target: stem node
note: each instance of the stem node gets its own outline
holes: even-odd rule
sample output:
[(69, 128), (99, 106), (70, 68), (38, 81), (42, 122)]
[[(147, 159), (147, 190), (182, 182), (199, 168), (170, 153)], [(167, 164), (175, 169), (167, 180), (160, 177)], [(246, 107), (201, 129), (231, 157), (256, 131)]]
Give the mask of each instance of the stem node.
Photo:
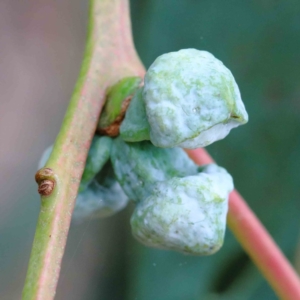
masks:
[(38, 193), (42, 196), (47, 196), (51, 195), (53, 191), (56, 184), (55, 176), (54, 175), (54, 171), (50, 168), (42, 168), (36, 173), (35, 178), (35, 179), (38, 184)]

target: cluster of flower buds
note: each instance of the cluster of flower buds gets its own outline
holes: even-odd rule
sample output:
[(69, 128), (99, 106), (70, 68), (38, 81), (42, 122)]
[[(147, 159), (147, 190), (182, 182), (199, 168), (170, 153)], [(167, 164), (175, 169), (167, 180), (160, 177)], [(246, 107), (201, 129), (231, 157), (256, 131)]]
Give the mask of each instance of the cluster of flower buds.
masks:
[[(228, 208), (228, 195), (234, 189), (232, 178), (225, 169), (214, 164), (198, 167), (187, 155), (182, 148), (192, 149), (206, 146), (227, 136), (231, 129), (247, 122), (248, 118), (238, 87), (231, 72), (217, 59), (210, 53), (193, 49), (186, 49), (159, 56), (146, 73), (143, 87), (140, 78), (132, 77), (123, 79), (109, 90), (106, 104), (98, 125), (98, 131), (102, 136), (95, 135), (88, 156), (81, 182), (74, 213), (74, 218), (84, 218), (92, 216), (103, 217), (111, 215), (125, 207), (129, 199), (135, 202), (136, 206), (131, 218), (132, 234), (144, 244), (153, 247), (178, 251), (186, 254), (199, 255), (206, 255), (214, 253), (222, 246), (226, 227), (226, 216)], [(43, 159), (43, 165), (51, 150), (48, 149)]]

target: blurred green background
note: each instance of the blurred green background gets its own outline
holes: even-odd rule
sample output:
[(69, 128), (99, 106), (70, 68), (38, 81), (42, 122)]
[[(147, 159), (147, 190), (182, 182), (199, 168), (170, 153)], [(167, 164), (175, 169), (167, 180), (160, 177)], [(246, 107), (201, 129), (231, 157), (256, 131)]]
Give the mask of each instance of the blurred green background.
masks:
[[(297, 257), (300, 223), (299, 179), (300, 161), (300, 140), (297, 135), (300, 128), (300, 2), (295, 0), (257, 0), (249, 1), (227, 0), (131, 0), (131, 8), (134, 38), (138, 52), (147, 68), (159, 54), (184, 48), (194, 48), (210, 51), (232, 71), (239, 85), (250, 119), (247, 125), (234, 130), (226, 139), (207, 148), (220, 165), (226, 167), (233, 176), (237, 187), (293, 264), (300, 262), (300, 250)], [(0, 111), (0, 289), (0, 300), (20, 299), (39, 209), (39, 199), (33, 178), (37, 167), (37, 162), (44, 149), (53, 142), (58, 131), (78, 73), (84, 47), (87, 19), (88, 1), (76, 0), (53, 1), (47, 0), (1, 0), (0, 5), (0, 88), (1, 92)], [(56, 299), (154, 300), (245, 299), (278, 299), (228, 230), (224, 246), (218, 253), (210, 257), (191, 257), (159, 250), (145, 248), (131, 237), (129, 221), (131, 207), (109, 219), (88, 221), (79, 225), (72, 224), (58, 288)]]

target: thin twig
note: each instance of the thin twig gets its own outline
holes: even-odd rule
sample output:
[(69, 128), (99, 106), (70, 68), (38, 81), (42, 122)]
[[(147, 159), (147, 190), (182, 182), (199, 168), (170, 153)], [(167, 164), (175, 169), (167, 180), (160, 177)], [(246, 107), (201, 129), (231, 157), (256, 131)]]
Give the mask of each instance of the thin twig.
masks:
[[(87, 44), (80, 75), (51, 155), (45, 167), (38, 173), (39, 190), (42, 195), (41, 200), (41, 208), (37, 226), (23, 294), (23, 300), (49, 300), (54, 298), (62, 259), (65, 247), (75, 201), (85, 162), (92, 138), (94, 134), (101, 109), (104, 103), (106, 89), (124, 77), (131, 76), (140, 76), (144, 71), (135, 50), (132, 42), (128, 0), (92, 0), (90, 6), (90, 17)], [(47, 180), (47, 171), (51, 170), (51, 180)]]

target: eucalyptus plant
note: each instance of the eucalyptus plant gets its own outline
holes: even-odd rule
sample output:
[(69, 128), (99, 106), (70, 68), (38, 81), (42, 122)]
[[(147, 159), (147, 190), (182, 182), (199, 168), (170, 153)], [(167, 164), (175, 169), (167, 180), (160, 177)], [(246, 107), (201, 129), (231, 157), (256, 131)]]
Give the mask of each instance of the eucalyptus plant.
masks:
[[(141, 81), (138, 77), (124, 78), (109, 89), (103, 113), (100, 118), (100, 134), (115, 136), (119, 133), (118, 127), (122, 126), (121, 136), (113, 139), (108, 137), (95, 135), (90, 148), (81, 181), (75, 208), (74, 217), (105, 216), (115, 213), (126, 205), (126, 196), (138, 204), (131, 219), (133, 235), (144, 244), (155, 247), (180, 251), (186, 254), (203, 255), (215, 253), (223, 243), (226, 225), (226, 216), (228, 209), (228, 197), (233, 188), (233, 180), (226, 170), (215, 165), (210, 165), (200, 170), (181, 148), (173, 146), (192, 148), (207, 145), (226, 136), (232, 128), (247, 122), (248, 117), (236, 83), (230, 71), (210, 53), (193, 49), (187, 49), (161, 55), (150, 67), (144, 78), (145, 86), (139, 88)], [(110, 172), (103, 172), (102, 168), (109, 158), (114, 169)], [(148, 141), (139, 141), (143, 136), (141, 128), (148, 128), (149, 132), (144, 136)], [(130, 136), (130, 142), (124, 142), (124, 132)]]
[[(239, 194), (233, 190), (233, 179), (224, 168), (217, 166), (203, 149), (196, 149), (210, 144), (225, 137), (231, 129), (247, 122), (248, 116), (241, 99), (239, 89), (230, 71), (210, 53), (193, 49), (186, 49), (165, 54), (157, 58), (146, 73), (135, 51), (131, 37), (128, 0), (91, 0), (90, 19), (86, 50), (80, 75), (60, 132), (51, 150), (47, 150), (48, 159), (43, 167), (35, 174), (41, 196), (41, 208), (22, 299), (54, 299), (63, 254), (73, 211), (76, 218), (105, 217), (116, 213), (127, 204), (128, 199), (133, 200), (136, 205), (131, 221), (133, 235), (140, 241), (148, 246), (178, 251), (185, 254), (204, 255), (215, 253), (222, 246), (226, 225), (226, 213), (229, 227), (278, 294), (285, 299), (300, 299), (300, 284), (296, 274)], [(209, 163), (199, 168), (195, 163)]]

